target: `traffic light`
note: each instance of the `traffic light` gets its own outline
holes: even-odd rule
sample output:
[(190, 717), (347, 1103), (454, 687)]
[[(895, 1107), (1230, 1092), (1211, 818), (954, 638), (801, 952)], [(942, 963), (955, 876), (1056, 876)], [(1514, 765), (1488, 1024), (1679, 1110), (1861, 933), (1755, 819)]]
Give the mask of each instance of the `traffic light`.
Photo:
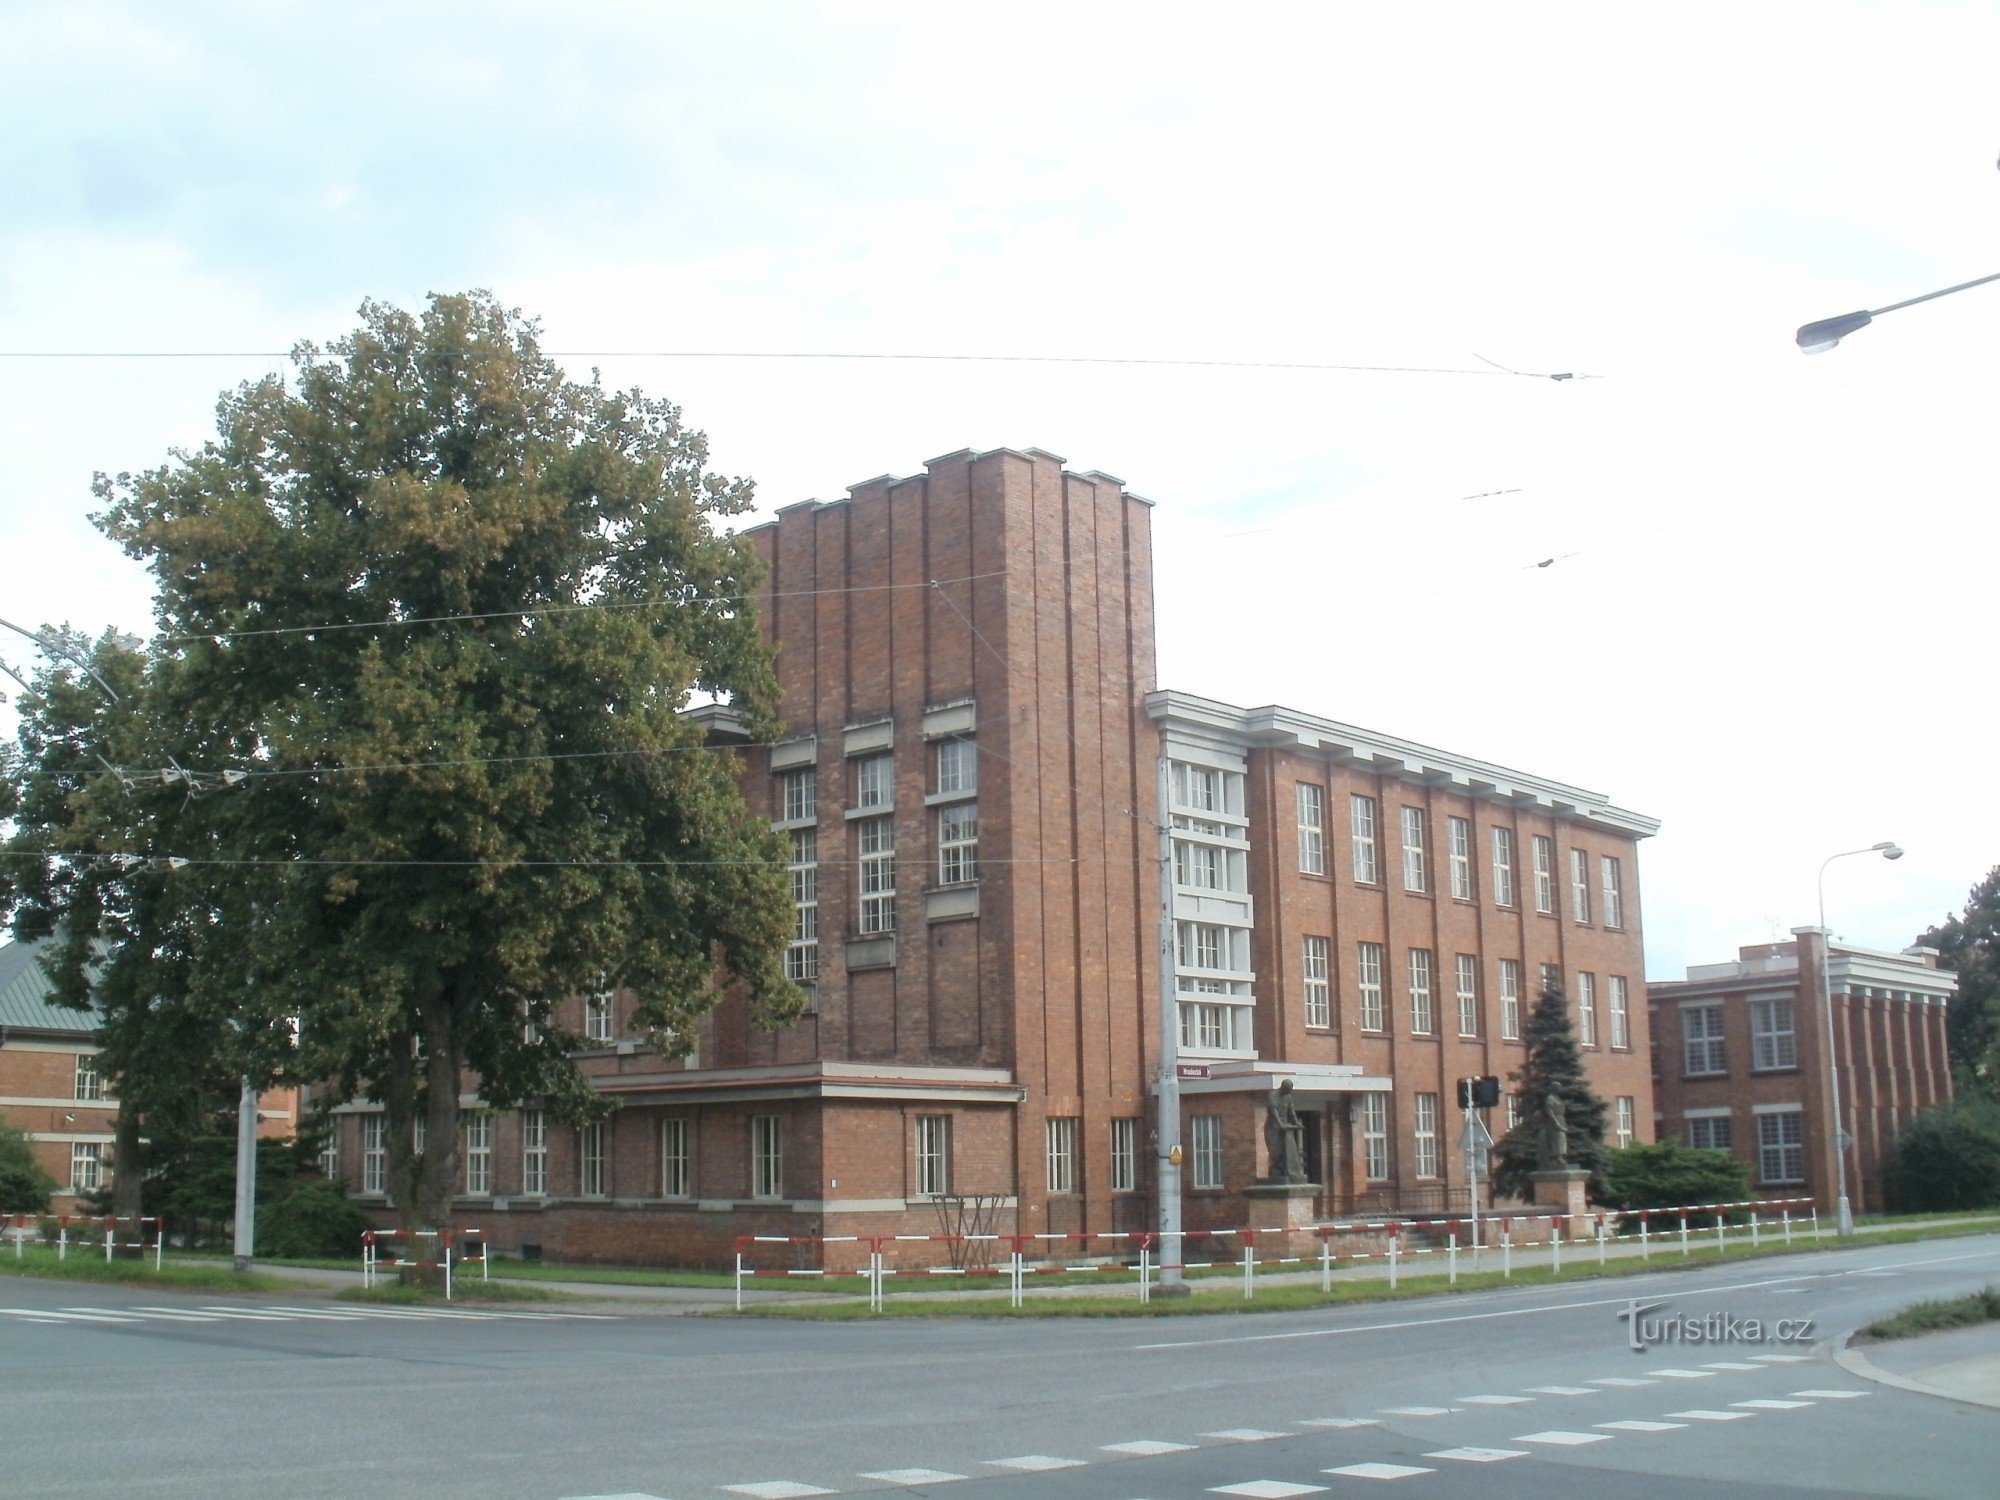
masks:
[(1492, 1108), (1499, 1104), (1501, 1095), (1499, 1078), (1493, 1076), (1460, 1079), (1457, 1086), (1459, 1107), (1464, 1110), (1475, 1108)]

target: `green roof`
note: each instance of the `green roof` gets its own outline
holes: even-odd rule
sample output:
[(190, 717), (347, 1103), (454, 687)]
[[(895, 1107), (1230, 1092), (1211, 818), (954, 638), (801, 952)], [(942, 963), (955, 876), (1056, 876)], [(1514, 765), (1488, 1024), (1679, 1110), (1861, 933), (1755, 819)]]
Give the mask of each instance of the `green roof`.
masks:
[(79, 1011), (53, 1001), (53, 985), (37, 960), (47, 945), (39, 943), (12, 942), (0, 947), (0, 1027), (84, 1036), (96, 1030), (96, 1016), (91, 1012)]

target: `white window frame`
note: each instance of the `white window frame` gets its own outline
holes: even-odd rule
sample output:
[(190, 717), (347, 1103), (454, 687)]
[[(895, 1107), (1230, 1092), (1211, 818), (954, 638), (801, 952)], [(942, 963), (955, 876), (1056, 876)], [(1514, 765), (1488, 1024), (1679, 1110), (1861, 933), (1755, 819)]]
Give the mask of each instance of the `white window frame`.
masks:
[(93, 1192), (102, 1188), (104, 1159), (102, 1143), (93, 1142), (72, 1142), (70, 1169), (70, 1192), (75, 1193)]
[(1361, 1096), (1361, 1110), (1362, 1162), (1365, 1180), (1372, 1182), (1388, 1181), (1391, 1174), (1387, 1096), (1380, 1093), (1368, 1093)]
[(1375, 798), (1359, 794), (1350, 794), (1351, 852), (1354, 880), (1358, 883), (1375, 884), (1380, 882), (1377, 802)]
[(940, 796), (975, 793), (978, 783), (976, 745), (970, 738), (953, 737), (934, 741), (934, 790)]
[(795, 983), (810, 984), (819, 978), (819, 965), (817, 828), (792, 829), (790, 859), (788, 868), (794, 907), (794, 926), (792, 940), (786, 949), (786, 977)]
[(863, 935), (887, 934), (896, 931), (896, 885), (894, 820), (891, 815), (857, 820), (855, 827), (859, 905), (859, 932)]
[(1500, 959), (1498, 963), (1501, 1031), (1502, 1040), (1520, 1040), (1522, 1033), (1521, 1024), (1520, 961), (1512, 959)]
[(1324, 809), (1324, 790), (1318, 784), (1301, 782), (1296, 785), (1299, 863), (1299, 872), (1316, 876), (1325, 874)]
[(751, 1117), (751, 1198), (766, 1201), (784, 1199), (784, 1149), (783, 1134), (784, 1116), (765, 1114)]
[(1432, 950), (1412, 947), (1408, 950), (1406, 963), (1411, 1033), (1415, 1035), (1434, 1035), (1437, 1029), (1434, 990), (1434, 956)]
[(1332, 1023), (1331, 992), (1331, 940), (1326, 937), (1306, 935), (1302, 939), (1302, 967), (1304, 991), (1304, 1019), (1307, 1027), (1328, 1028)]
[(938, 881), (941, 886), (971, 884), (977, 879), (977, 850), (979, 835), (978, 806), (976, 800), (939, 806), (937, 810)]
[(1430, 889), (1427, 848), (1428, 824), (1426, 811), (1422, 808), (1404, 805), (1398, 810), (1402, 850), (1403, 884), (1405, 891), (1423, 893)]
[(941, 1197), (951, 1192), (951, 1116), (922, 1114), (915, 1117), (913, 1131), (916, 1195), (920, 1197)]
[(1457, 954), (1455, 960), (1455, 997), (1458, 1015), (1458, 1035), (1463, 1038), (1480, 1036), (1480, 1019), (1478, 988), (1478, 957), (1472, 954)]
[(1622, 863), (1617, 857), (1606, 855), (1601, 857), (1602, 891), (1602, 919), (1604, 927), (1616, 929), (1623, 927)]
[(544, 1109), (536, 1107), (521, 1110), (522, 1172), (522, 1196), (535, 1197), (545, 1196), (547, 1191), (547, 1118)]
[(1497, 906), (1510, 907), (1516, 903), (1515, 877), (1515, 836), (1511, 828), (1495, 827), (1492, 833), (1493, 899)]
[(104, 1099), (103, 1078), (97, 1067), (95, 1054), (78, 1054), (75, 1059), (74, 1086), (73, 1099), (80, 1102), (96, 1102)]
[(1077, 1119), (1071, 1115), (1045, 1119), (1045, 1148), (1046, 1192), (1051, 1195), (1068, 1195), (1077, 1192), (1076, 1163), (1076, 1143)]
[(692, 1122), (688, 1116), (669, 1115), (661, 1117), (661, 1196), (668, 1199), (686, 1199), (692, 1197)]
[(608, 1153), (607, 1130), (604, 1122), (596, 1121), (580, 1126), (578, 1132), (578, 1196), (591, 1197), (608, 1196)]
[(1110, 1190), (1114, 1193), (1129, 1193), (1137, 1190), (1137, 1147), (1140, 1121), (1135, 1117), (1114, 1117), (1110, 1122)]
[(492, 1130), (492, 1116), (485, 1111), (469, 1111), (462, 1119), (462, 1132), (464, 1147), (464, 1190), (468, 1196), (486, 1196), (491, 1194)]
[(583, 1032), (586, 1041), (607, 1042), (613, 1039), (613, 1026), (614, 1006), (612, 993), (606, 990), (584, 996), (583, 1023)]
[(1436, 1093), (1418, 1092), (1412, 1096), (1413, 1154), (1413, 1173), (1419, 1179), (1433, 1179), (1439, 1176), (1439, 1097)]
[(1595, 973), (1580, 971), (1577, 977), (1577, 995), (1576, 1006), (1579, 1045), (1589, 1048), (1598, 1048), (1599, 1042)]
[(1191, 1186), (1198, 1190), (1222, 1188), (1225, 1184), (1224, 1172), (1222, 1119), (1219, 1115), (1198, 1114), (1190, 1117), (1191, 1163)]
[(338, 1182), (340, 1177), (340, 1131), (339, 1120), (328, 1121), (326, 1132), (321, 1139), (316, 1165), (321, 1177), (330, 1182)]
[(1554, 867), (1554, 844), (1551, 836), (1533, 835), (1531, 841), (1535, 887), (1535, 908), (1538, 913), (1553, 914), (1555, 910)]
[(1629, 983), (1627, 977), (1614, 975), (1608, 978), (1608, 995), (1610, 1030), (1610, 1045), (1615, 1050), (1629, 1050), (1631, 1045)]
[(1519, 1127), (1522, 1117), (1522, 1102), (1518, 1092), (1509, 1092), (1504, 1098), (1505, 1118), (1505, 1128), (1510, 1131)]
[(1572, 901), (1572, 920), (1580, 924), (1588, 924), (1591, 920), (1591, 890), (1588, 854), (1586, 850), (1571, 848), (1570, 853), (1570, 877)]
[(1631, 1146), (1635, 1138), (1635, 1100), (1633, 1096), (1618, 1096), (1614, 1102), (1614, 1145), (1620, 1149)]
[(1474, 885), (1472, 863), (1472, 824), (1469, 818), (1448, 815), (1448, 852), (1450, 893), (1453, 899), (1469, 901), (1474, 899)]
[(1766, 1186), (1799, 1184), (1806, 1181), (1802, 1109), (1797, 1108), (1760, 1110), (1755, 1116), (1758, 1150), (1759, 1183)]
[(894, 763), (892, 754), (882, 753), (860, 757), (855, 760), (855, 809), (885, 812), (894, 808)]
[(386, 1117), (379, 1113), (364, 1116), (362, 1122), (361, 1192), (378, 1195), (386, 1192), (387, 1169), (386, 1156)]
[(784, 822), (796, 822), (814, 819), (817, 815), (817, 769), (813, 765), (780, 772), (779, 808)]
[(1798, 1068), (1796, 1009), (1791, 998), (1752, 999), (1748, 1004), (1752, 1044), (1751, 1072), (1789, 1071)]
[(1363, 940), (1357, 945), (1359, 1024), (1363, 1031), (1378, 1032), (1386, 1030), (1386, 1012), (1383, 989), (1384, 945)]
[(1700, 1005), (1685, 1005), (1680, 1008), (1681, 1036), (1683, 1047), (1683, 1073), (1689, 1077), (1707, 1077), (1725, 1075), (1728, 1070), (1724, 1008), (1720, 1002)]

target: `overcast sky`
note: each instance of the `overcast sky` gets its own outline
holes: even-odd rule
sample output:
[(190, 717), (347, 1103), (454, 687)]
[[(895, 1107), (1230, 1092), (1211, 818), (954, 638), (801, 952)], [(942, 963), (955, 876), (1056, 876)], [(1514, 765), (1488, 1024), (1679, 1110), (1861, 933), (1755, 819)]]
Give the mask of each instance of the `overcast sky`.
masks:
[(1250, 706), (1273, 701), (1595, 789), (1664, 823), (1641, 853), (1649, 974), (1662, 979), (1814, 919), (1815, 874), (1826, 855), (1893, 837), (1909, 857), (1842, 861), (1826, 877), (1830, 926), (1855, 941), (1900, 948), (2000, 860), (1994, 772), (1994, 423), (2000, 284), (1894, 314), (1812, 360), (1792, 345), (1797, 324), (2000, 271), (2000, 11), (1990, 4), (1370, 5), (504, 4), (13, 3), (0, 10), (0, 351), (247, 351), (234, 358), (0, 358), (0, 619), (147, 629), (147, 580), (89, 526), (91, 473), (143, 468), (211, 433), (217, 393), (284, 364), (261, 353), (346, 332), (359, 304), (483, 286), (541, 319), (550, 349), (973, 354), (1392, 367), (1459, 373), (646, 357), (568, 361), (681, 403), (724, 471), (753, 477), (767, 511), (963, 447), (1046, 447), (1156, 500), (1161, 684)]

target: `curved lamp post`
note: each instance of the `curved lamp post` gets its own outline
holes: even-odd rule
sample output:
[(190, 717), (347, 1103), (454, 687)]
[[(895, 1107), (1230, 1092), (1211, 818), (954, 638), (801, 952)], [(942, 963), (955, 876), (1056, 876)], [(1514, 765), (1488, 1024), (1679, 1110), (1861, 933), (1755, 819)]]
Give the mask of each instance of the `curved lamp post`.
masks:
[(1878, 852), (1887, 860), (1899, 860), (1905, 851), (1893, 841), (1884, 841), (1864, 848), (1837, 853), (1824, 860), (1818, 873), (1818, 911), (1820, 935), (1820, 972), (1829, 1079), (1829, 1110), (1832, 1121), (1832, 1143), (1837, 1175), (1837, 1233), (1844, 1237), (1854, 1233), (1853, 1217), (1847, 1186), (1845, 1158), (1851, 1135), (1843, 1129), (1838, 1061), (1835, 1046), (1829, 958), (1830, 944), (1825, 915), (1824, 879), (1827, 868), (1837, 859)]
[(2000, 279), (2000, 272), (1989, 275), (1872, 310), (1858, 311), (1809, 323), (1800, 327), (1795, 335), (1797, 344), (1804, 353), (1815, 354), (1830, 350), (1845, 336), (1866, 326), (1877, 316), (1945, 296)]

